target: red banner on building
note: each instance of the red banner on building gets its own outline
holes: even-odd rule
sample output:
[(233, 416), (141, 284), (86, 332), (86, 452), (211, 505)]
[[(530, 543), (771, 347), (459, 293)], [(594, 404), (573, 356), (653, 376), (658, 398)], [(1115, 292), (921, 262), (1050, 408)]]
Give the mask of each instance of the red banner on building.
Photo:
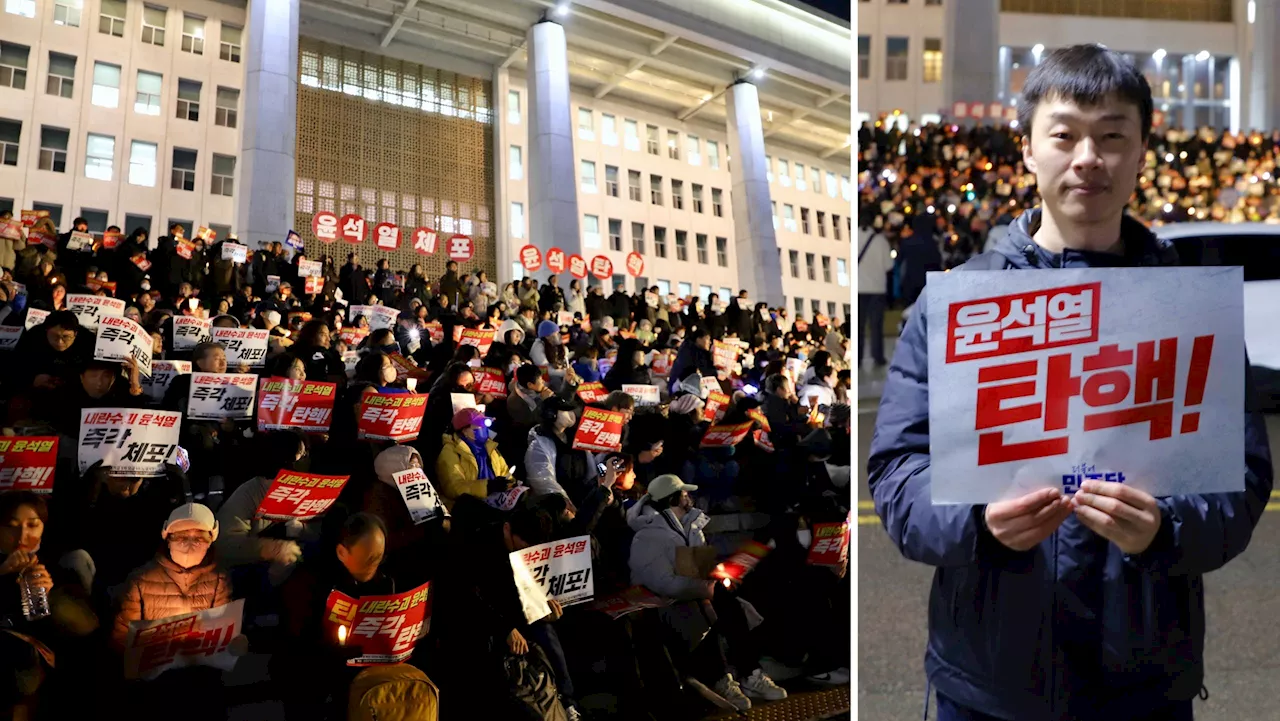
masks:
[(331, 591), (326, 602), (324, 632), (344, 645), (359, 648), (360, 655), (347, 661), (348, 666), (390, 665), (403, 662), (412, 655), (416, 643), (430, 628), (431, 601), (428, 582), (418, 587), (400, 594), (354, 598), (337, 590)]
[(577, 450), (586, 450), (596, 452), (610, 452), (620, 450), (624, 413), (588, 407), (584, 412), (573, 442), (572, 447)]
[(52, 493), (58, 445), (58, 439), (55, 435), (48, 437), (8, 437), (0, 438), (0, 492), (15, 490), (25, 490), (40, 493)]
[(358, 438), (374, 440), (410, 441), (416, 439), (420, 431), (428, 395), (411, 393), (395, 394), (381, 394), (374, 392), (366, 392), (362, 398), (358, 420)]
[(271, 520), (305, 520), (322, 515), (336, 500), (350, 476), (331, 476), (298, 472), (286, 469), (279, 472), (255, 512), (255, 516)]
[(257, 426), (260, 431), (287, 429), (299, 429), (308, 433), (324, 433), (329, 431), (336, 393), (336, 383), (296, 381), (278, 377), (260, 379), (259, 386), (257, 416)]

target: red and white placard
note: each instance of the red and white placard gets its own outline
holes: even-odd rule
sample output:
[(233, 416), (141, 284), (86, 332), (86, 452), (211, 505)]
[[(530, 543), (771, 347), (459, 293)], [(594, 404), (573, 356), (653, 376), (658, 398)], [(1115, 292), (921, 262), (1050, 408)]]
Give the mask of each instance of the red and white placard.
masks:
[(357, 244), (363, 242), (366, 236), (367, 229), (365, 219), (357, 214), (346, 214), (339, 220), (338, 236), (343, 240), (349, 243)]
[(613, 268), (611, 260), (607, 257), (602, 255), (597, 255), (592, 258), (590, 268), (592, 275), (597, 278), (603, 280), (607, 280), (611, 278), (613, 273)]
[(554, 274), (558, 274), (564, 272), (566, 265), (566, 255), (563, 250), (557, 247), (553, 247), (548, 250), (546, 256), (546, 263), (549, 271)]
[(111, 316), (123, 317), (126, 305), (124, 300), (101, 296), (82, 294), (69, 294), (65, 297), (67, 309), (76, 315), (81, 325), (90, 330), (97, 331), (100, 317)]
[(568, 256), (568, 266), (570, 274), (574, 277), (580, 279), (586, 278), (588, 273), (588, 267), (586, 262), (580, 255), (575, 254)]
[(401, 235), (401, 230), (394, 223), (382, 222), (374, 226), (374, 232), (373, 236), (375, 245), (380, 250), (392, 251), (398, 249), (400, 245)]
[(519, 251), (518, 256), (522, 266), (527, 272), (534, 272), (539, 270), (542, 265), (542, 259), (540, 251), (536, 246), (530, 244), (522, 247)]
[(439, 236), (436, 230), (426, 227), (418, 227), (413, 232), (412, 236), (414, 249), (417, 253), (425, 255), (432, 255), (436, 252), (439, 242)]
[(349, 477), (314, 474), (282, 469), (278, 473), (255, 512), (255, 517), (271, 520), (307, 520), (321, 515), (336, 501)]
[(0, 492), (18, 490), (25, 490), (40, 493), (51, 493), (53, 488), (58, 444), (58, 436), (36, 437), (15, 436), (0, 438)]
[(450, 259), (459, 262), (465, 262), (470, 260), (473, 256), (475, 251), (473, 239), (465, 235), (458, 234), (450, 237), (448, 244), (448, 254)]
[(571, 447), (577, 450), (586, 450), (596, 452), (620, 451), (622, 427), (624, 419), (624, 413), (588, 407), (584, 411)]

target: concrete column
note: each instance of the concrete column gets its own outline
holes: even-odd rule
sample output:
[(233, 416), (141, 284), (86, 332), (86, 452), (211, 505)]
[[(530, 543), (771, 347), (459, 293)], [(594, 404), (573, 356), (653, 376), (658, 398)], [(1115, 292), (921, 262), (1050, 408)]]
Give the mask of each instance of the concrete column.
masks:
[[(946, 16), (943, 49), (944, 64), (943, 81), (943, 107), (948, 114), (956, 101), (991, 103), (995, 101), (999, 83), (998, 64), (1000, 43), (999, 34), (999, 0), (966, 0), (962, 2), (944, 2)], [(919, 48), (912, 48), (912, 53), (919, 53)]]
[(491, 279), (501, 288), (504, 284), (511, 281), (511, 261), (515, 256), (510, 226), (510, 199), (507, 191), (509, 171), (509, 139), (505, 128), (507, 120), (507, 96), (510, 88), (508, 70), (504, 67), (496, 67), (492, 77), (491, 103), (492, 107), (492, 126), (494, 134), (494, 215), (491, 227), (495, 251), (496, 270)]
[(1181, 92), (1182, 105), (1179, 124), (1183, 130), (1196, 129), (1194, 106), (1194, 86), (1196, 74), (1198, 67), (1198, 62), (1193, 54), (1187, 54), (1182, 57), (1182, 84), (1183, 88)]
[(754, 84), (740, 80), (725, 92), (732, 185), (732, 208), (734, 224), (734, 243), (739, 286), (748, 290), (753, 300), (766, 302), (772, 307), (783, 305), (782, 271), (775, 231), (772, 223), (771, 200), (767, 173), (758, 90)]
[(1280, 125), (1280, 49), (1274, 40), (1280, 33), (1280, 0), (1257, 0), (1255, 23), (1250, 27), (1252, 50), (1249, 67), (1242, 67), (1242, 78), (1247, 78), (1249, 99), (1249, 117), (1248, 127), (1265, 131)]
[[(566, 38), (563, 27), (551, 21), (541, 21), (528, 30), (527, 68), (529, 132), (526, 170), (529, 190), (528, 240), (545, 254), (549, 248), (558, 247), (568, 255), (582, 252), (577, 195), (577, 175), (573, 144), (574, 125), (572, 121)], [(541, 280), (545, 280), (550, 274), (545, 265), (536, 275)]]
[(299, 0), (249, 0), (247, 16), (248, 40), (244, 48), (245, 82), (240, 118), (241, 130), (241, 153), (238, 163), (239, 182), (235, 198), (236, 231), (240, 241), (252, 249), (265, 242), (283, 241), (294, 223), (296, 183), (295, 174)]

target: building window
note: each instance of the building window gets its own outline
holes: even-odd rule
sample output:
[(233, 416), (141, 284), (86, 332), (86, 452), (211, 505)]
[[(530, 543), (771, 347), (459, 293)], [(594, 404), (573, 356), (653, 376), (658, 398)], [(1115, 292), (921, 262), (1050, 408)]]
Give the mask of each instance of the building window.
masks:
[(766, 162), (765, 162), (767, 181), (772, 184), (774, 180), (773, 169), (773, 160), (771, 155), (765, 155)]
[(107, 181), (112, 181), (115, 137), (90, 133), (87, 137), (86, 152), (85, 176), (89, 178)]
[(822, 256), (821, 261), (822, 273), (824, 282), (829, 283), (831, 282), (831, 266), (830, 257), (826, 256)]
[(39, 162), (39, 169), (59, 173), (65, 173), (67, 151), (69, 139), (69, 130), (61, 128), (42, 126), (41, 131), (41, 142)]
[(86, 222), (88, 232), (92, 234), (101, 234), (106, 230), (108, 213), (106, 211), (89, 209), (82, 207), (79, 214)]
[(644, 224), (631, 222), (631, 243), (633, 252), (643, 255), (645, 252)]
[(804, 309), (804, 299), (800, 297), (795, 297), (794, 302), (795, 312), (798, 320), (802, 316)]
[(712, 169), (719, 169), (720, 165), (719, 160), (719, 155), (718, 142), (709, 140), (706, 143), (706, 151), (708, 166)]
[(909, 0), (887, 0), (887, 4), (894, 5), (907, 5), (909, 2)]
[(646, 125), (647, 150), (650, 155), (659, 155), (659, 130), (656, 126), (650, 125)]
[(129, 184), (147, 187), (155, 187), (156, 182), (158, 155), (158, 148), (156, 144), (134, 140), (131, 144), (130, 164), (128, 180)]
[(711, 193), (713, 212), (714, 217), (723, 217), (722, 193), (721, 189), (716, 188), (712, 188)]
[(162, 75), (139, 70), (137, 76), (137, 87), (135, 105), (135, 113), (159, 116), (162, 90)]
[(838, 241), (842, 240), (840, 226), (841, 221), (840, 216), (832, 214), (833, 238)]
[(687, 231), (676, 230), (675, 235), (676, 257), (678, 261), (688, 261), (687, 244)]
[(615, 166), (606, 165), (606, 194), (612, 197), (619, 197), (619, 169)]
[(614, 146), (618, 146), (618, 139), (616, 123), (616, 116), (602, 113), (602, 142), (607, 145)]
[(181, 51), (199, 55), (203, 55), (205, 18), (183, 13), (183, 30), (181, 46)]
[(804, 171), (806, 166), (798, 162), (794, 164), (795, 175), (794, 173), (795, 183), (796, 190), (803, 191), (807, 190)]
[(507, 97), (507, 120), (509, 124), (516, 125), (521, 123), (520, 94), (517, 90), (509, 90)]
[(683, 193), (683, 182), (678, 180), (672, 179), (671, 183), (672, 195), (672, 207), (677, 210), (683, 210), (684, 206)]
[(509, 148), (509, 176), (511, 180), (523, 180), (522, 147), (512, 144)]
[(806, 269), (806, 275), (808, 280), (812, 281), (816, 280), (815, 259), (815, 254), (809, 253), (805, 253)]
[(811, 317), (815, 318), (820, 313), (821, 305), (821, 301), (817, 299), (813, 299), (810, 301), (811, 305), (811, 311), (812, 315)]
[(819, 168), (814, 165), (811, 169), (811, 183), (813, 192), (821, 194), (821, 172)]
[(870, 46), (870, 36), (866, 35), (859, 35), (858, 40), (858, 78), (861, 80), (870, 79), (870, 74), (871, 53)]
[(655, 253), (657, 257), (667, 259), (666, 228), (654, 226)]
[(510, 232), (511, 236), (515, 238), (525, 238), (524, 206), (519, 202), (512, 202), (510, 205), (510, 223), (511, 227)]
[(127, 11), (126, 0), (101, 0), (99, 32), (117, 37), (122, 37), (124, 32)]
[(943, 3), (942, 0), (925, 0), (925, 6), (942, 6)]
[(798, 259), (799, 255), (798, 251), (790, 250), (789, 253), (790, 268), (792, 277), (796, 278), (800, 278), (799, 267), (799, 261)]
[(163, 46), (165, 41), (166, 17), (166, 8), (144, 5), (141, 38), (142, 43)]
[(816, 211), (816, 217), (817, 233), (820, 238), (826, 238), (825, 221), (825, 213), (821, 211)]
[(583, 140), (594, 141), (595, 137), (594, 128), (594, 118), (593, 111), (580, 107), (578, 110), (578, 137)]
[(594, 194), (597, 192), (596, 171), (596, 164), (592, 161), (580, 160), (581, 190), (585, 193)]
[(108, 108), (117, 108), (119, 103), (119, 91), (121, 76), (121, 66), (99, 62), (95, 62), (94, 68), (91, 101), (93, 105)]
[(686, 155), (688, 164), (696, 166), (701, 165), (700, 141), (697, 136), (690, 135), (686, 135)]
[(0, 86), (5, 86), (20, 90), (25, 90), (29, 52), (29, 47), (7, 42), (0, 42)]
[(850, 283), (850, 280), (848, 272), (847, 261), (842, 258), (837, 258), (837, 284), (843, 287), (848, 287)]
[(17, 166), (18, 160), (22, 122), (6, 119), (0, 119), (0, 162), (9, 166)]
[(5, 0), (5, 12), (29, 18), (35, 18), (35, 0)]
[(801, 207), (800, 211), (801, 225), (801, 232), (805, 234), (810, 234), (809, 209)]
[(622, 221), (619, 219), (608, 219), (609, 246), (612, 251), (622, 251), (622, 237), (621, 233), (622, 227)]
[(601, 248), (601, 243), (599, 228), (599, 220), (598, 216), (592, 215), (585, 215), (584, 220), (583, 247), (588, 248)]
[(692, 284), (685, 282), (678, 282), (677, 285), (679, 297), (683, 299), (688, 298), (692, 293)]
[(680, 153), (679, 144), (678, 146), (679, 133), (674, 130), (667, 130), (667, 136), (668, 156), (670, 159), (679, 160)]
[(909, 38), (897, 36), (888, 36), (886, 40), (886, 81), (903, 81), (907, 80), (908, 70)]
[(176, 118), (199, 122), (199, 103), (202, 84), (198, 81), (179, 79)]
[(794, 206), (790, 204), (784, 204), (783, 208), (784, 216), (784, 228), (791, 232), (797, 232), (797, 227)]
[(54, 9), (54, 24), (72, 27), (79, 27), (81, 23), (81, 18), (83, 7), (83, 0), (55, 0)]
[(782, 158), (779, 158), (779, 167), (778, 172), (780, 184), (785, 187), (791, 187), (791, 182), (790, 167), (788, 161)]
[(846, 201), (851, 201), (852, 187), (850, 177), (846, 175), (841, 175), (841, 196)]
[(217, 87), (216, 99), (215, 125), (231, 128), (236, 128), (238, 119), (238, 108), (239, 90), (231, 88)]
[(46, 94), (66, 98), (72, 98), (74, 89), (74, 79), (76, 60), (74, 56), (60, 54), (50, 51), (49, 56), (49, 66), (46, 90)]
[(650, 175), (651, 203), (659, 206), (663, 205), (662, 176)]
[(641, 202), (641, 196), (642, 192), (641, 183), (641, 173), (638, 171), (628, 171), (629, 183), (629, 198), (633, 201)]
[(924, 42), (922, 75), (924, 83), (937, 83), (941, 81), (943, 56), (942, 55), (941, 39), (935, 38), (925, 38)]
[(220, 59), (236, 63), (241, 61), (242, 38), (243, 28), (223, 23), (220, 27)]
[(727, 248), (727, 239), (723, 237), (719, 237), (715, 238), (717, 258), (717, 264), (721, 267), (728, 267)]
[(692, 184), (691, 188), (692, 192), (692, 201), (693, 205), (692, 210), (696, 213), (703, 213), (703, 186), (698, 184)]
[(211, 191), (212, 195), (220, 195), (229, 197), (233, 195), (236, 157), (213, 154)]
[(704, 234), (696, 234), (695, 240), (698, 264), (708, 264), (708, 237)]
[(775, 230), (779, 229), (779, 219), (777, 213), (777, 205), (776, 201), (771, 201), (771, 213), (772, 223)]
[(197, 151), (178, 148), (173, 149), (173, 167), (171, 177), (171, 188), (177, 190), (194, 191)]
[(837, 183), (836, 174), (832, 172), (826, 172), (826, 188), (828, 196), (832, 198), (837, 198)]

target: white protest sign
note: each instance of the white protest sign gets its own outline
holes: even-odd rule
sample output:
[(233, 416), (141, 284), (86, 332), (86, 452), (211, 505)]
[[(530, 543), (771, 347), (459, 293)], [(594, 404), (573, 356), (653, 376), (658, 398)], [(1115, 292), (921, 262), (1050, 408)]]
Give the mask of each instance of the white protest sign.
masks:
[(151, 377), (141, 379), (144, 393), (149, 399), (157, 403), (162, 401), (174, 378), (183, 374), (191, 374), (191, 361), (175, 361), (153, 360)]
[(348, 313), (349, 320), (353, 321), (358, 316), (363, 315), (369, 323), (370, 330), (378, 330), (386, 328), (393, 328), (400, 314), (396, 309), (378, 305), (350, 306)]
[(150, 376), (152, 361), (152, 336), (140, 326), (127, 318), (112, 316), (107, 316), (100, 319), (93, 355), (94, 360), (122, 362), (131, 357), (137, 362), (139, 373), (145, 376)]
[(321, 277), (322, 273), (322, 261), (302, 260), (298, 264), (298, 274), (300, 278), (313, 277)]
[(221, 260), (231, 260), (236, 264), (242, 264), (246, 262), (248, 254), (248, 247), (237, 243), (226, 242), (222, 243)]
[(68, 251), (81, 251), (92, 248), (93, 238), (90, 233), (77, 231), (71, 233), (66, 246)]
[(28, 307), (27, 314), (24, 325), (25, 329), (29, 330), (34, 327), (43, 323), (50, 313), (44, 310)]
[(173, 347), (175, 351), (183, 351), (192, 349), (201, 342), (208, 342), (211, 338), (211, 321), (205, 319), (189, 316), (174, 316), (173, 321)]
[(402, 471), (393, 473), (392, 476), (409, 511), (414, 524), (420, 524), (435, 517), (442, 511), (443, 505), (439, 496), (422, 469), (412, 468)]
[(97, 330), (100, 317), (111, 316), (123, 317), (126, 305), (124, 300), (87, 294), (69, 294), (65, 297), (67, 309), (73, 312), (77, 317), (81, 325), (91, 330)]
[(213, 328), (211, 332), (212, 341), (224, 345), (228, 367), (237, 367), (241, 365), (255, 367), (264, 366), (268, 343), (269, 331), (265, 330), (238, 328)]
[(470, 408), (482, 410), (476, 403), (475, 395), (471, 393), (451, 393), (452, 413), (457, 414), (459, 410), (466, 408)]
[(964, 272), (928, 275), (930, 464), (946, 471), (931, 478), (932, 501), (938, 504), (982, 504), (1015, 497), (1046, 487), (1074, 493), (1085, 480), (1122, 482), (1156, 496), (1241, 491), (1244, 487), (1243, 280), (1240, 267), (1065, 269), (1048, 273)]
[(252, 416), (255, 404), (258, 376), (250, 374), (229, 374), (193, 373), (191, 383), (188, 399), (187, 419), (193, 420), (247, 419)]
[(237, 599), (226, 605), (202, 611), (148, 621), (143, 620), (131, 622), (125, 648), (126, 678), (152, 680), (169, 669), (193, 666), (207, 666), (226, 671), (233, 670), (238, 658), (229, 647), (233, 639), (242, 634), (243, 599)]
[(0, 326), (0, 351), (10, 351), (15, 349), (24, 330), (22, 326)]
[(553, 599), (565, 606), (592, 600), (594, 593), (589, 535), (546, 543), (509, 554), (513, 570), (522, 565), (527, 571), (543, 597)]
[(659, 394), (659, 388), (653, 385), (635, 384), (623, 384), (621, 388), (622, 392), (630, 396), (634, 399), (637, 406), (654, 406), (658, 405), (660, 401)]
[(516, 587), (521, 604), (521, 609), (527, 623), (535, 623), (550, 614), (550, 608), (546, 594), (538, 582), (533, 577), (529, 568), (520, 557), (523, 552), (518, 551), (511, 553), (509, 559), (513, 574), (513, 580)]
[(78, 464), (80, 473), (84, 474), (97, 461), (110, 468), (112, 476), (141, 477), (156, 477), (165, 475), (164, 464), (173, 458), (178, 442), (182, 413), (163, 411), (149, 411), (133, 408), (98, 408), (82, 410), (78, 446)]
[(718, 379), (714, 376), (705, 376), (701, 378), (700, 385), (702, 392), (702, 396), (705, 400), (707, 394), (721, 392), (721, 387)]

